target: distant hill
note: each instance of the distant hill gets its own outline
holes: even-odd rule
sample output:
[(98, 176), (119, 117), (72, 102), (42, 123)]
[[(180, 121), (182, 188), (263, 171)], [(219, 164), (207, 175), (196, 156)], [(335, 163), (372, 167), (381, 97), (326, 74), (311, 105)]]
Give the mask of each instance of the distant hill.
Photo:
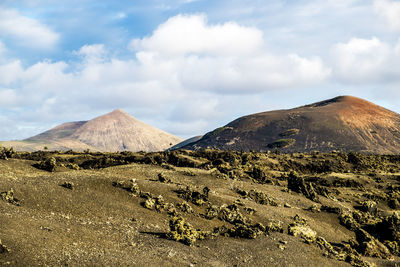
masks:
[(17, 150), (31, 151), (38, 150), (43, 150), (45, 146), (51, 150), (66, 150), (70, 149), (77, 150), (82, 150), (89, 149), (97, 151), (162, 151), (182, 141), (182, 139), (139, 121), (124, 111), (117, 109), (112, 112), (88, 121), (71, 122), (62, 124), (54, 128), (40, 134), (21, 141), (2, 142), (1, 145), (6, 146), (12, 146)]
[(362, 99), (350, 96), (340, 96), (332, 99), (288, 110), (279, 110), (253, 114), (239, 118), (226, 125), (204, 135), (202, 139), (183, 148), (190, 149), (197, 149), (211, 147), (228, 150), (258, 151), (277, 150), (284, 152), (307, 152), (316, 150), (325, 152), (334, 150), (353, 151), (372, 153), (400, 153), (400, 115), (384, 108)]

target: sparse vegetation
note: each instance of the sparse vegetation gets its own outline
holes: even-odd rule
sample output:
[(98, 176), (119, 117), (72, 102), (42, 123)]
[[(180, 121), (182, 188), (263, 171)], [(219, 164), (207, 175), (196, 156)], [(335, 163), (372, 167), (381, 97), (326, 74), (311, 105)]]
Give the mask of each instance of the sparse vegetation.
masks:
[(20, 205), (20, 201), (14, 195), (14, 190), (11, 188), (10, 190), (0, 193), (1, 198), (2, 200), (14, 205), (18, 206)]
[(177, 190), (177, 193), (180, 198), (182, 198), (187, 201), (200, 206), (208, 202), (208, 197), (209, 189), (208, 187), (204, 187), (202, 191), (204, 191), (202, 193), (194, 190), (192, 190), (189, 186), (184, 189), (181, 189)]
[(135, 179), (130, 179), (132, 180), (126, 181), (113, 182), (113, 186), (125, 189), (126, 190), (134, 195), (142, 195), (141, 191)]
[(172, 240), (178, 241), (190, 246), (195, 244), (194, 243), (198, 240), (202, 240), (206, 237), (207, 233), (203, 232), (204, 231), (197, 230), (189, 223), (185, 221), (186, 220), (182, 217), (175, 217), (170, 220), (169, 224), (170, 230), (167, 234), (167, 237)]
[(233, 130), (233, 128), (228, 126), (223, 126), (225, 127), (220, 127), (216, 129), (210, 133), (206, 134), (203, 138), (206, 138), (210, 136), (215, 136), (222, 133), (222, 132), (229, 131)]
[(288, 177), (288, 189), (302, 194), (308, 198), (316, 202), (319, 202), (318, 194), (316, 192), (311, 182), (305, 182), (304, 178), (298, 177), (298, 176), (295, 172), (291, 172)]
[(294, 139), (281, 139), (274, 141), (274, 142), (267, 145), (267, 147), (271, 149), (282, 148), (286, 148), (294, 144), (297, 141)]
[(301, 131), (298, 129), (290, 129), (280, 134), (281, 137), (286, 137), (296, 135)]
[(55, 158), (54, 157), (50, 157), (50, 158), (44, 160), (39, 162), (40, 163), (33, 165), (39, 169), (45, 170), (50, 172), (54, 172), (55, 171), (57, 166), (57, 162)]
[(0, 145), (0, 161), (1, 159), (6, 160), (10, 158), (13, 158), (16, 153), (13, 147), (8, 148), (4, 147), (1, 147)]
[(268, 196), (264, 193), (253, 189), (247, 192), (248, 191), (237, 189), (236, 192), (243, 197), (246, 198), (250, 199), (259, 204), (265, 205), (278, 206), (278, 204), (276, 200), (275, 199)]
[(293, 218), (294, 222), (288, 225), (288, 232), (289, 234), (294, 236), (298, 236), (303, 239), (306, 243), (311, 243), (315, 242), (317, 237), (317, 233), (308, 226), (306, 219), (302, 218), (298, 215), (297, 215)]
[[(182, 244), (198, 246), (198, 251), (184, 252), (199, 262), (210, 256), (204, 246), (214, 246), (223, 252), (216, 258), (229, 266), (243, 262), (225, 254), (236, 246), (243, 246), (241, 238), (252, 239), (251, 248), (245, 248), (246, 253), (256, 254), (258, 258), (250, 264), (263, 264), (266, 255), (257, 252), (269, 247), (269, 257), (278, 257), (278, 253), (296, 248), (301, 255), (286, 255), (289, 262), (307, 263), (311, 252), (313, 258), (332, 266), (338, 261), (345, 261), (354, 266), (368, 266), (377, 260), (386, 263), (400, 255), (400, 217), (395, 209), (400, 198), (400, 158), (396, 156), (334, 152), (330, 153), (295, 154), (224, 151), (208, 149), (196, 152), (188, 151), (179, 151), (156, 153), (94, 153), (41, 151), (32, 153), (16, 152), (12, 155), (13, 160), (0, 162), (6, 167), (0, 170), (1, 206), (5, 212), (0, 214), (0, 220), (7, 222), (18, 221), (22, 228), (12, 223), (4, 224), (5, 230), (0, 237), (11, 249), (16, 245), (6, 233), (10, 232), (21, 237), (18, 250), (9, 250), (1, 255), (9, 260), (17, 259), (16, 263), (25, 263), (24, 253), (37, 253), (39, 261), (46, 259), (57, 265), (56, 255), (63, 255), (64, 251), (73, 252), (75, 247), (58, 246), (59, 228), (71, 229), (65, 237), (69, 243), (79, 242), (86, 258), (94, 250), (106, 247), (122, 253), (125, 259), (131, 259), (132, 246), (142, 248), (134, 253), (136, 261), (145, 265), (149, 251), (154, 251), (155, 262), (159, 263), (161, 259), (176, 263), (173, 256), (165, 258), (165, 246), (177, 251), (182, 251)], [(38, 240), (44, 235), (55, 244), (51, 254), (44, 243), (37, 242), (37, 249), (33, 252), (22, 237), (28, 234), (26, 228), (30, 235)], [(85, 240), (80, 234), (83, 230), (89, 238), (99, 240), (98, 244)], [(122, 240), (127, 240), (129, 248), (113, 246)], [(110, 262), (114, 256), (105, 256), (104, 261)], [(101, 259), (92, 259), (91, 263), (103, 263)], [(32, 165), (43, 168), (49, 172), (34, 169)], [(306, 246), (319, 248), (312, 253)], [(83, 256), (76, 255), (78, 262), (83, 261)], [(292, 238), (287, 243), (279, 243), (286, 238)], [(184, 172), (191, 172), (196, 176), (188, 175)], [(288, 237), (288, 233), (299, 238)], [(71, 190), (60, 189), (59, 185)]]

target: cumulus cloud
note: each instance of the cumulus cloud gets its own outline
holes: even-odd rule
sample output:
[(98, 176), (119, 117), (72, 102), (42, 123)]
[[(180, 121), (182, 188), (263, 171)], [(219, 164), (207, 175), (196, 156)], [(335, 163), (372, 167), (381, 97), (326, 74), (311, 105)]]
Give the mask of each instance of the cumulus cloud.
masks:
[(222, 24), (208, 24), (205, 15), (179, 15), (170, 19), (158, 27), (151, 36), (140, 39), (131, 40), (130, 48), (135, 51), (140, 64), (145, 67), (165, 66), (170, 75), (174, 76), (182, 87), (188, 90), (206, 90), (223, 93), (249, 93), (266, 91), (284, 87), (310, 85), (317, 84), (326, 79), (330, 74), (330, 69), (326, 67), (318, 57), (308, 58), (302, 57), (296, 54), (282, 55), (275, 55), (269, 52), (263, 39), (263, 34), (259, 29), (241, 26), (233, 22), (229, 22)]
[(247, 54), (261, 47), (263, 43), (263, 33), (259, 30), (255, 28), (243, 27), (233, 22), (216, 25), (208, 25), (207, 20), (205, 15), (179, 15), (171, 18), (156, 29), (151, 36), (141, 39), (136, 39), (132, 40), (130, 45), (133, 50), (137, 51), (154, 51), (164, 56), (174, 56), (192, 53), (201, 54), (215, 54), (219, 55), (224, 54)]
[(337, 72), (343, 77), (350, 79), (377, 78), (380, 74), (382, 68), (385, 64), (389, 54), (389, 50), (388, 46), (375, 37), (371, 39), (365, 39), (353, 38), (346, 43), (340, 43), (335, 46), (334, 51), (337, 67)]
[(398, 79), (397, 77), (400, 72), (397, 66), (399, 66), (400, 60), (398, 52), (398, 47), (391, 46), (375, 37), (369, 39), (352, 38), (346, 43), (340, 43), (334, 46), (333, 52), (336, 74), (343, 80), (356, 82), (387, 81), (394, 79)]
[(37, 20), (32, 18), (27, 17), (21, 14), (17, 10), (1, 8), (0, 6), (0, 37), (7, 38), (11, 38), (17, 41), (20, 46), (38, 48), (52, 48), (57, 43), (59, 39), (59, 35), (53, 31), (48, 27)]
[[(85, 45), (73, 53), (76, 57), (76, 62), (51, 61), (45, 60), (26, 67), (18, 59), (0, 64), (0, 99), (9, 99), (8, 106), (15, 109), (31, 110), (20, 117), (28, 123), (40, 124), (44, 121), (57, 121), (90, 119), (80, 115), (84, 109), (94, 116), (118, 107), (126, 109), (138, 118), (179, 135), (196, 134), (211, 130), (216, 124), (215, 120), (230, 117), (240, 105), (241, 94), (256, 94), (275, 91), (285, 88), (298, 88), (302, 86), (314, 86), (322, 83), (330, 76), (331, 70), (317, 57), (303, 57), (297, 54), (274, 54), (267, 49), (262, 32), (257, 28), (245, 27), (233, 22), (218, 24), (209, 24), (205, 15), (178, 15), (161, 24), (151, 35), (141, 39), (132, 40), (129, 45), (132, 52), (130, 58), (115, 58), (103, 44)], [(187, 125), (182, 127), (182, 120)], [(224, 99), (221, 103), (221, 93)]]
[(393, 30), (399, 31), (400, 29), (400, 1), (382, 0), (375, 0), (374, 3), (374, 8), (377, 13), (385, 20), (389, 27)]

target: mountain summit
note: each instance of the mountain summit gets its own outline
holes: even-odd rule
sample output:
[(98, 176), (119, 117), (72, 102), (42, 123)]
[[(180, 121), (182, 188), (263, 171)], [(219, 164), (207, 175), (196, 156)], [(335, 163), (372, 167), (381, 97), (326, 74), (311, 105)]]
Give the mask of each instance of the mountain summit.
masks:
[(370, 102), (353, 96), (340, 96), (331, 99), (287, 110), (279, 110), (253, 114), (239, 118), (226, 125), (206, 134), (203, 138), (195, 143), (185, 147), (189, 149), (196, 149), (210, 147), (216, 147), (221, 149), (250, 151), (248, 150), (262, 151), (279, 149), (283, 152), (308, 152), (316, 150), (327, 152), (334, 150), (353, 151), (373, 153), (400, 153), (400, 115)]
[(136, 119), (127, 113), (119, 109), (117, 109), (112, 112), (93, 119), (84, 124), (80, 127), (72, 134), (71, 138), (97, 148), (102, 151), (121, 151), (125, 150), (134, 151), (159, 151), (164, 150), (179, 142), (181, 139), (142, 122)]
[(162, 151), (180, 142), (181, 139), (163, 131), (144, 123), (136, 119), (121, 109), (117, 109), (109, 113), (87, 121), (71, 122), (62, 124), (43, 133), (18, 142), (7, 142), (2, 145), (12, 145), (19, 150), (32, 150), (43, 149), (44, 145), (51, 149), (59, 149), (63, 150), (68, 149), (80, 150), (89, 149), (97, 151)]

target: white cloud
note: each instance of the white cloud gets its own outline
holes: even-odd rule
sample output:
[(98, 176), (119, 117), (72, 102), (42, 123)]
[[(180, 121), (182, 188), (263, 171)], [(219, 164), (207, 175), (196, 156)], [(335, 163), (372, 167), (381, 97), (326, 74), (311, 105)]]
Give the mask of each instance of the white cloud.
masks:
[(220, 101), (211, 94), (198, 94), (194, 93), (191, 98), (185, 96), (185, 105), (177, 105), (173, 107), (170, 115), (170, 119), (176, 120), (182, 123), (189, 123), (194, 120), (198, 120), (200, 121), (206, 118), (214, 117), (215, 118), (221, 115), (221, 109), (219, 111)]
[(177, 75), (181, 81), (183, 87), (197, 91), (207, 91), (223, 93), (228, 93), (249, 94), (259, 92), (264, 92), (284, 88), (307, 86), (311, 86), (323, 82), (330, 74), (330, 70), (324, 66), (319, 58), (303, 58), (295, 54), (278, 56), (264, 52), (248, 57), (209, 57), (205, 58), (196, 56), (187, 57), (181, 62), (182, 66), (178, 68), (179, 72)]
[(11, 89), (1, 89), (0, 87), (0, 105), (3, 106), (10, 106), (15, 105), (15, 104), (17, 100), (17, 95), (15, 91)]
[(93, 45), (85, 45), (79, 49), (80, 50), (75, 53), (84, 57), (86, 61), (88, 61), (92, 63), (97, 62), (103, 61), (106, 55), (107, 55), (107, 51), (104, 46), (103, 44), (95, 44)]
[(19, 60), (15, 60), (13, 61), (6, 62), (2, 65), (0, 65), (0, 85), (7, 86), (14, 82), (19, 78), (23, 71), (23, 69)]
[(0, 37), (7, 38), (12, 38), (18, 41), (18, 45), (26, 47), (41, 48), (52, 48), (56, 44), (59, 39), (59, 35), (37, 20), (22, 15), (16, 10), (9, 9), (5, 9), (0, 7)]
[(299, 15), (303, 17), (309, 17), (322, 14), (328, 13), (332, 13), (333, 10), (337, 10), (341, 12), (339, 13), (347, 12), (354, 7), (354, 5), (358, 0), (326, 0), (322, 1), (318, 0), (309, 0), (304, 3), (300, 3), (300, 4), (297, 8), (297, 12), (299, 12), (295, 15)]
[(348, 81), (367, 82), (382, 80), (386, 79), (388, 76), (392, 76), (395, 72), (399, 73), (399, 71), (394, 68), (400, 62), (396, 56), (396, 49), (383, 42), (374, 36), (373, 38), (368, 39), (353, 38), (346, 43), (338, 43), (333, 49), (333, 54), (335, 65), (335, 73), (341, 78)]
[(214, 25), (207, 24), (207, 18), (203, 15), (177, 15), (159, 26), (150, 37), (132, 40), (130, 47), (136, 52), (137, 58), (141, 66), (146, 69), (158, 69), (157, 74), (163, 74), (167, 77), (175, 77), (179, 85), (188, 90), (205, 90), (224, 93), (246, 93), (266, 91), (284, 87), (311, 85), (317, 84), (325, 80), (330, 74), (330, 70), (324, 66), (319, 58), (303, 58), (296, 54), (284, 55), (274, 55), (267, 50), (260, 30), (250, 27), (244, 27), (232, 22)]
[(151, 36), (141, 39), (135, 39), (131, 41), (130, 47), (136, 51), (154, 51), (164, 56), (175, 56), (193, 53), (198, 54), (215, 54), (219, 55), (224, 54), (247, 54), (261, 47), (263, 43), (262, 32), (255, 28), (243, 27), (233, 22), (211, 26), (207, 25), (207, 20), (205, 15), (179, 15), (171, 18), (156, 29)]
[(392, 30), (400, 31), (400, 1), (382, 0), (374, 0), (374, 8), (378, 15), (380, 15), (386, 22)]
[[(167, 121), (162, 126), (176, 133), (190, 134), (189, 130), (201, 133), (215, 126), (215, 119), (230, 117), (240, 105), (241, 94), (254, 94), (276, 91), (287, 88), (311, 87), (323, 83), (330, 75), (331, 70), (317, 57), (302, 57), (296, 53), (277, 55), (267, 50), (261, 31), (255, 28), (241, 26), (233, 22), (221, 24), (208, 24), (205, 16), (201, 15), (185, 16), (179, 15), (162, 24), (149, 37), (132, 41), (135, 52), (131, 59), (118, 59), (111, 55), (103, 44), (85, 45), (74, 53), (78, 58), (78, 63), (42, 61), (25, 68), (18, 59), (0, 65), (0, 86), (14, 91), (2, 92), (16, 99), (13, 103), (13, 107), (31, 111), (22, 117), (26, 122), (63, 121), (73, 118), (82, 119), (81, 110), (95, 110), (97, 115), (117, 107), (126, 109), (139, 118), (157, 126), (160, 121)], [(179, 120), (185, 121), (187, 125), (184, 130), (180, 125)], [(74, 115), (73, 110), (81, 111)], [(222, 103), (220, 94), (224, 94)]]
[(400, 37), (395, 47), (395, 55), (400, 57)]
[[(61, 94), (61, 90), (68, 88), (70, 86), (72, 79), (72, 75), (65, 72), (67, 64), (63, 62), (57, 62), (53, 63), (48, 61), (39, 62), (31, 66), (24, 68), (19, 60), (14, 60), (0, 66), (0, 87), (6, 87), (16, 89), (13, 93), (17, 94), (18, 100), (18, 104), (33, 106), (41, 103), (42, 100), (49, 94)], [(10, 91), (6, 91), (9, 97)], [(11, 105), (16, 103), (10, 103)]]
[(138, 51), (154, 51), (164, 56), (171, 56), (182, 55), (191, 53), (202, 54), (248, 54), (261, 47), (263, 43), (262, 32), (255, 28), (243, 27), (233, 22), (208, 26), (206, 15), (179, 15), (171, 18), (156, 29), (151, 36), (141, 39), (133, 39), (130, 45), (133, 50)]
[(95, 44), (93, 45), (85, 45), (79, 49), (78, 54), (86, 56), (94, 56), (96, 57), (104, 55), (106, 52), (106, 51), (103, 44)]

